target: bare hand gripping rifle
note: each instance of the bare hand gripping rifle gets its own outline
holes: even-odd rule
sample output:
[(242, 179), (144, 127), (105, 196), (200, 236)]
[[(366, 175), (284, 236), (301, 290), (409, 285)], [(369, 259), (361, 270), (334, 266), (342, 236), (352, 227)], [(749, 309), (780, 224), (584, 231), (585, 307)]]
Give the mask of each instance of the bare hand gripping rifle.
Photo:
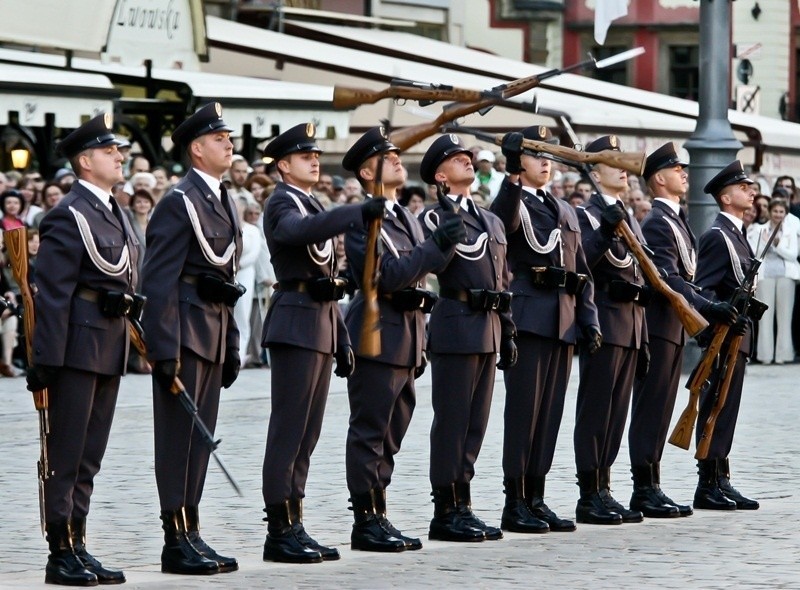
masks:
[[(199, 415), (197, 406), (178, 377), (175, 377), (170, 392), (178, 397), (181, 404), (192, 419), (204, 443), (208, 448), (212, 456), (228, 481), (239, 496), (243, 495), (239, 486), (226, 467), (216, 450), (222, 440), (214, 440), (213, 435)], [(143, 329), (137, 318), (128, 317), (129, 335), (131, 342), (142, 357), (146, 360), (147, 354)]]
[[(695, 336), (707, 327), (708, 323), (698, 311), (691, 306), (681, 294), (673, 290), (666, 282), (627, 223), (623, 220), (617, 227), (616, 232), (625, 242), (628, 249), (639, 265), (648, 283), (665, 297), (677, 314), (682, 324), (690, 335)], [(594, 153), (583, 152), (563, 146), (525, 139), (522, 144), (523, 148), (546, 154), (552, 159), (582, 170), (587, 177), (592, 180), (588, 173), (590, 164), (601, 163), (639, 175), (642, 173), (646, 157), (644, 153), (629, 153), (607, 150)], [(494, 135), (459, 126), (454, 126), (447, 129), (468, 133), (482, 140), (502, 145), (503, 134)], [(600, 192), (596, 184), (595, 191)]]
[[(23, 321), (27, 360), (30, 367), (33, 363), (33, 337), (35, 322), (35, 316), (33, 295), (29, 283), (29, 268), (27, 231), (25, 227), (5, 231), (3, 237), (13, 275), (20, 289), (23, 307)], [(38, 413), (40, 453), (40, 457), (37, 463), (40, 518), (42, 534), (45, 535), (45, 507), (44, 484), (50, 475), (47, 452), (47, 436), (49, 432), (49, 420), (48, 411), (49, 401), (47, 388), (33, 393), (34, 405)]]
[[(743, 335), (737, 333), (729, 342), (724, 359), (718, 373), (719, 377), (717, 396), (704, 426), (703, 432), (697, 446), (695, 458), (699, 460), (707, 459), (717, 420), (726, 403)], [(782, 225), (782, 221), (776, 226), (765, 245), (760, 258), (754, 258), (751, 266), (741, 283), (734, 293), (730, 302), (740, 314), (746, 316), (752, 299), (757, 273), (763, 261), (765, 254), (774, 241)], [(700, 384), (705, 384), (708, 374)], [(728, 326), (725, 326), (725, 333), (728, 333)]]
[[(474, 102), (457, 102), (446, 105), (439, 116), (431, 122), (396, 130), (391, 135), (391, 140), (400, 150), (404, 151), (428, 137), (438, 132), (444, 125), (463, 117), (476, 112), (483, 114), (497, 104), (508, 98), (524, 93), (540, 85), (543, 80), (568, 72), (585, 68), (601, 69), (632, 58), (644, 53), (644, 48), (636, 48), (599, 61), (589, 59), (562, 69), (557, 68), (546, 71), (540, 74), (518, 79), (495, 87), (484, 92), (485, 98)], [(407, 94), (406, 98), (413, 98)], [(424, 100), (429, 97), (423, 96)]]

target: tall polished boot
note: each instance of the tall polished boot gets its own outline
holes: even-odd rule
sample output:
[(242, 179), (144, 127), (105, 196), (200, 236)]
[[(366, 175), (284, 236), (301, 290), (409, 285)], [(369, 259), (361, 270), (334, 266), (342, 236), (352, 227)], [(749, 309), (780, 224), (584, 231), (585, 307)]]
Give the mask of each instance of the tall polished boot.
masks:
[(197, 506), (186, 506), (184, 510), (186, 521), (186, 531), (188, 539), (201, 555), (217, 563), (220, 572), (229, 572), (238, 570), (238, 563), (236, 558), (221, 556), (202, 539), (199, 530), (199, 511)]
[(486, 540), (498, 540), (504, 538), (500, 528), (487, 525), (473, 513), (471, 506), (471, 494), (469, 482), (455, 482), (454, 488), (456, 503), (456, 508), (461, 518), (473, 527), (483, 531)]
[(485, 535), (483, 530), (476, 527), (463, 519), (457, 508), (454, 483), (447, 486), (435, 487), (432, 492), (434, 507), (434, 516), (430, 523), (428, 539), (435, 540), (466, 542), (481, 542), (485, 540)]
[(95, 574), (99, 584), (103, 585), (120, 584), (126, 581), (123, 571), (111, 570), (103, 567), (101, 563), (89, 553), (86, 548), (86, 518), (73, 518), (71, 521), (71, 533), (74, 552), (83, 564), (85, 569)]
[(623, 523), (635, 523), (642, 522), (643, 518), (643, 514), (637, 510), (629, 510), (622, 505), (611, 495), (610, 486), (610, 467), (601, 467), (598, 471), (598, 482), (599, 494), (603, 502), (608, 509), (621, 515)]
[(666, 504), (662, 502), (657, 493), (654, 485), (652, 469), (650, 464), (645, 464), (631, 467), (633, 486), (633, 492), (630, 502), (630, 508), (641, 512), (645, 517), (652, 518), (668, 518), (679, 517), (679, 512), (677, 507), (671, 504)]
[(679, 516), (682, 517), (691, 516), (693, 513), (693, 507), (686, 505), (682, 505), (677, 503), (664, 493), (660, 485), (661, 481), (660, 472), (660, 462), (656, 462), (651, 464), (653, 482), (653, 486), (659, 499), (664, 504), (672, 505), (678, 508)]
[(728, 458), (717, 459), (717, 475), (719, 488), (725, 497), (735, 502), (738, 510), (755, 510), (759, 509), (760, 505), (758, 501), (743, 496), (739, 491), (732, 487), (730, 480), (730, 468)]
[(550, 529), (548, 524), (531, 513), (525, 500), (524, 479), (520, 478), (505, 478), (503, 483), (505, 495), (505, 503), (501, 519), (501, 529), (512, 532), (523, 533), (547, 533)]
[(524, 488), (525, 500), (531, 513), (537, 518), (547, 523), (551, 532), (569, 532), (577, 530), (575, 524), (572, 520), (560, 518), (554, 511), (552, 511), (544, 501), (545, 482), (546, 476), (541, 476), (525, 475)]
[(576, 506), (576, 521), (579, 523), (603, 525), (613, 525), (622, 524), (622, 517), (619, 513), (609, 510), (600, 497), (598, 483), (599, 479), (598, 470), (581, 471), (577, 473), (578, 484), (580, 491), (580, 497)]
[(392, 535), (382, 524), (376, 515), (372, 489), (367, 492), (360, 494), (352, 494), (351, 500), (354, 517), (354, 523), (351, 535), (351, 548), (355, 550), (379, 552), (400, 552), (406, 549), (405, 543), (400, 539)]
[(393, 536), (404, 541), (406, 550), (418, 550), (422, 548), (422, 543), (419, 538), (409, 537), (405, 535), (400, 531), (394, 527), (387, 517), (386, 489), (373, 489), (373, 496), (376, 515), (381, 522), (385, 529), (389, 531)]
[(717, 459), (704, 459), (697, 462), (699, 480), (695, 493), (693, 504), (695, 509), (716, 510), (736, 510), (737, 506), (735, 501), (727, 498), (720, 489), (717, 476)]
[(268, 532), (263, 551), (263, 560), (290, 563), (321, 563), (323, 559), (319, 551), (312, 549), (301, 542), (297, 537), (292, 523), (288, 499), (282, 503), (267, 505), (265, 511), (267, 515), (265, 519), (268, 523)]
[(46, 534), (50, 552), (47, 561), (45, 582), (51, 584), (77, 586), (95, 586), (99, 583), (96, 574), (87, 570), (82, 562), (75, 553), (73, 548), (70, 521), (66, 520), (46, 523)]
[(186, 530), (186, 521), (183, 508), (173, 510), (166, 510), (161, 512), (162, 527), (164, 531), (164, 544), (161, 557), (161, 572), (185, 575), (207, 575), (219, 573), (219, 568), (217, 562), (203, 556), (193, 544), (189, 541)]
[(292, 527), (297, 538), (302, 544), (311, 549), (319, 552), (324, 561), (334, 561), (340, 559), (339, 551), (335, 548), (322, 545), (308, 535), (303, 524), (303, 500), (299, 498), (294, 498), (289, 500), (289, 508)]

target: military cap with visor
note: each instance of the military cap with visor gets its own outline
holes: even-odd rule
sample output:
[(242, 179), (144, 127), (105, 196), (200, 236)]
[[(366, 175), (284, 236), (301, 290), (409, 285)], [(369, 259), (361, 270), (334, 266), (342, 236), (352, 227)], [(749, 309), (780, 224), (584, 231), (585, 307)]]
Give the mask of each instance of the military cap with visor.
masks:
[(675, 166), (687, 167), (689, 164), (685, 162), (677, 155), (673, 142), (668, 142), (656, 150), (647, 157), (643, 173), (643, 177), (646, 181), (657, 172), (662, 169), (671, 168)]
[(205, 105), (198, 110), (179, 125), (172, 134), (172, 139), (175, 144), (185, 147), (192, 141), (197, 138), (210, 133), (223, 132), (231, 132), (234, 130), (226, 124), (222, 118), (222, 108), (219, 102), (214, 102)]
[(704, 192), (716, 197), (724, 187), (731, 185), (743, 183), (746, 184), (755, 184), (755, 181), (749, 178), (739, 160), (735, 160), (714, 176), (704, 187)]
[(362, 135), (345, 154), (342, 160), (342, 165), (344, 169), (354, 173), (357, 172), (364, 162), (376, 154), (394, 151), (399, 153), (400, 149), (391, 142), (387, 135), (384, 127), (380, 126), (372, 128)]
[(113, 118), (112, 113), (103, 113), (96, 116), (73, 131), (57, 144), (57, 151), (69, 160), (84, 150), (98, 148), (115, 145), (119, 146), (120, 142), (112, 132)]
[(309, 122), (300, 124), (293, 127), (274, 138), (264, 149), (264, 155), (277, 161), (293, 153), (306, 152), (315, 152), (320, 153), (323, 151), (317, 144), (315, 140), (316, 128), (314, 124)]
[(439, 137), (433, 142), (424, 155), (420, 165), (420, 175), (423, 181), (429, 184), (435, 184), (435, 174), (440, 164), (450, 157), (456, 154), (463, 153), (467, 154), (472, 158), (472, 152), (464, 146), (460, 138), (454, 134), (447, 134)]
[(607, 150), (620, 151), (619, 142), (619, 138), (615, 135), (609, 135), (605, 136), (602, 136), (596, 139), (587, 145), (584, 150), (586, 152), (595, 153)]
[[(524, 139), (555, 145), (559, 145), (559, 140), (555, 137), (547, 126), (542, 125), (538, 126), (530, 126), (522, 130), (521, 133)], [(528, 155), (536, 157), (548, 157), (549, 153), (523, 148), (522, 153)]]

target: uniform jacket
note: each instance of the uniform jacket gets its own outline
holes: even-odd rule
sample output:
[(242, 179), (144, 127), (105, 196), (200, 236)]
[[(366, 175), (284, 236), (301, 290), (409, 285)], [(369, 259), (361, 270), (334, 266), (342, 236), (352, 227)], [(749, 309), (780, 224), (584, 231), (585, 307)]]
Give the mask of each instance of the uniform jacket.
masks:
[[(69, 367), (105, 375), (124, 374), (129, 346), (127, 323), (124, 318), (110, 318), (103, 315), (98, 304), (75, 296), (79, 287), (133, 293), (137, 282), (138, 242), (124, 213), (119, 218), (88, 189), (76, 182), (60, 203), (45, 216), (40, 226), (41, 246), (37, 257), (36, 280), (38, 291), (35, 296), (36, 322), (33, 340), (33, 364)], [(125, 244), (130, 256), (130, 269), (118, 276), (110, 276), (101, 271), (92, 261), (83, 243), (76, 219), (70, 208), (74, 208), (86, 218), (97, 250), (101, 257), (111, 264), (119, 263)]]
[[(504, 222), (508, 243), (508, 257), (512, 274), (523, 269), (553, 266), (563, 268), (569, 271), (591, 275), (583, 250), (579, 222), (574, 209), (561, 199), (557, 199), (548, 193), (544, 204), (519, 185), (505, 181), (490, 209)], [(590, 280), (580, 296), (569, 295), (564, 289), (539, 289), (534, 287), (526, 277), (514, 278), (511, 284), (513, 295), (512, 306), (514, 323), (518, 331), (526, 332), (572, 344), (580, 337), (580, 330), (593, 326), (599, 329), (597, 310), (593, 300), (594, 285)], [(557, 228), (561, 230), (561, 244), (548, 253), (536, 253), (526, 239), (520, 208), (525, 207), (537, 242), (542, 245), (547, 244), (551, 231)]]
[[(440, 288), (463, 290), (471, 289), (506, 290), (509, 284), (509, 277), (506, 259), (507, 242), (503, 224), (497, 216), (480, 207), (480, 221), (460, 207), (458, 214), (464, 219), (467, 235), (464, 245), (475, 245), (485, 239), (485, 247), (472, 254), (457, 251), (448, 262), (433, 271), (438, 275)], [(498, 353), (501, 335), (514, 333), (514, 328), (510, 313), (500, 315), (494, 312), (471, 311), (467, 302), (441, 297), (431, 313), (429, 350), (434, 353), (467, 354)], [(442, 212), (442, 207), (438, 204), (420, 214), (426, 238), (430, 236), (437, 225)], [(470, 260), (466, 257), (477, 257), (481, 251), (481, 256), (475, 260)]]
[[(700, 236), (696, 279), (696, 283), (701, 289), (701, 294), (707, 298), (716, 301), (729, 301), (739, 285), (725, 236), (733, 246), (735, 255), (743, 273), (747, 273), (752, 265), (753, 253), (745, 237), (726, 216), (720, 213), (715, 219), (711, 227)], [(752, 329), (742, 339), (740, 351), (749, 354), (751, 347)]]
[[(605, 203), (602, 196), (596, 193), (591, 196), (586, 206), (577, 208), (583, 247), (588, 264), (591, 269), (595, 285), (594, 300), (597, 307), (599, 320), (604, 343), (619, 346), (638, 349), (643, 342), (647, 343), (647, 328), (644, 320), (645, 310), (639, 303), (611, 301), (602, 286), (612, 280), (623, 280), (640, 285), (645, 284), (635, 259), (627, 268), (617, 268), (605, 257), (608, 251), (618, 259), (624, 259), (628, 252), (626, 245), (619, 237), (615, 236), (609, 241), (604, 237), (599, 227), (595, 230), (588, 216), (599, 222)], [(630, 228), (642, 244), (646, 243), (642, 235), (639, 223), (631, 216), (627, 216)]]
[[(694, 279), (681, 256), (679, 244), (672, 228), (677, 228), (681, 239), (687, 250), (693, 252), (696, 260), (696, 239), (685, 219), (675, 212), (667, 205), (654, 200), (652, 210), (644, 220), (641, 227), (648, 246), (653, 252), (652, 260), (656, 267), (666, 273), (665, 282), (676, 292), (682, 294), (689, 304), (699, 309), (707, 302), (690, 284)], [(659, 293), (655, 293), (647, 308), (646, 318), (649, 335), (658, 337), (678, 345), (684, 345), (686, 338), (686, 334), (677, 314), (667, 300)]]
[[(210, 362), (223, 362), (227, 348), (239, 351), (239, 333), (234, 320), (232, 308), (222, 303), (213, 303), (202, 300), (198, 295), (196, 286), (184, 281), (180, 277), (211, 274), (229, 282), (234, 281), (234, 261), (238, 264), (242, 248), (242, 235), (235, 210), (229, 198), (227, 211), (205, 182), (193, 169), (163, 197), (154, 210), (146, 232), (147, 245), (144, 264), (143, 293), (147, 298), (143, 320), (150, 360), (180, 359), (180, 348), (184, 347)], [(223, 266), (212, 264), (205, 256), (190, 220), (184, 197), (188, 198), (195, 209), (204, 238), (217, 256), (221, 256), (233, 241), (237, 245), (233, 259)]]
[[(317, 278), (335, 276), (337, 271), (335, 253), (337, 236), (347, 231), (362, 228), (364, 224), (360, 206), (342, 206), (326, 211), (316, 199), (285, 183), (279, 182), (268, 201), (264, 219), (264, 230), (278, 284), (295, 280), (305, 281)], [(334, 353), (339, 346), (351, 344), (337, 301), (315, 302), (308, 293), (276, 290), (264, 324), (262, 346), (273, 344), (287, 344), (326, 353)], [(331, 248), (331, 260), (323, 262), (318, 250)], [(295, 200), (302, 204), (302, 210)]]
[[(421, 365), (421, 356), (425, 341), (425, 317), (421, 310), (409, 311), (400, 311), (381, 296), (406, 288), (424, 285), (424, 278), (431, 270), (444, 264), (452, 256), (453, 248), (444, 254), (431, 239), (426, 240), (418, 220), (403, 207), (395, 206), (396, 215), (389, 215), (383, 220), (380, 244), (381, 255), (379, 265), (379, 294), (381, 354), (371, 360), (404, 367), (413, 367)], [(358, 229), (347, 232), (345, 246), (349, 267), (360, 287), (363, 274), (367, 234), (366, 229)], [(364, 307), (363, 292), (359, 289), (348, 307), (345, 322), (355, 350), (358, 355)]]

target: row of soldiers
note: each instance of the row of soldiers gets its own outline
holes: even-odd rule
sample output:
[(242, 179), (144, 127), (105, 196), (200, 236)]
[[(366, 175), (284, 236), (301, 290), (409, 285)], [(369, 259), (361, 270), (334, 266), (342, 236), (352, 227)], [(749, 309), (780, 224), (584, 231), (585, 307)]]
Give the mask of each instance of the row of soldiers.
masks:
[[(693, 508), (675, 503), (660, 489), (660, 461), (678, 386), (685, 333), (667, 301), (650, 292), (616, 228), (626, 222), (641, 242), (649, 244), (668, 283), (711, 321), (731, 324), (731, 333), (749, 333), (750, 322), (725, 301), (741, 281), (753, 255), (741, 233), (741, 216), (753, 200), (753, 183), (735, 161), (705, 186), (722, 210), (698, 247), (678, 203), (686, 190), (685, 166), (669, 143), (649, 156), (644, 176), (657, 199), (641, 229), (619, 200), (627, 186), (625, 171), (601, 162), (589, 171), (598, 191), (577, 211), (546, 191), (553, 165), (547, 154), (526, 149), (523, 140), (554, 141), (545, 127), (530, 127), (503, 137), (508, 175), (489, 212), (468, 199), (475, 174), (470, 153), (455, 134), (438, 136), (420, 162), (422, 180), (440, 187), (440, 201), (416, 218), (397, 204), (397, 191), (407, 179), (399, 151), (381, 128), (372, 128), (350, 147), (341, 164), (358, 178), (368, 199), (326, 211), (311, 193), (321, 169), (313, 124), (291, 128), (266, 146), (282, 177), (264, 211), (264, 230), (278, 281), (261, 339), (271, 356), (271, 410), (263, 468), (263, 498), (268, 526), (263, 559), (304, 564), (340, 558), (338, 550), (318, 543), (303, 528), (303, 503), (310, 459), (319, 437), (332, 372), (347, 379), (351, 413), (346, 446), (346, 475), (354, 516), (352, 549), (397, 552), (422, 548), (421, 540), (405, 535), (388, 520), (386, 490), (415, 406), (415, 381), (425, 370), (430, 353), (434, 418), (431, 430), (430, 478), (434, 507), (428, 539), (475, 542), (502, 538), (502, 530), (530, 533), (576, 530), (574, 521), (557, 516), (545, 503), (545, 480), (552, 463), (575, 346), (580, 342), (580, 380), (574, 441), (580, 498), (575, 511), (578, 523), (609, 524), (691, 515)], [(47, 583), (78, 585), (124, 583), (124, 572), (106, 568), (86, 549), (86, 523), (93, 484), (105, 450), (128, 349), (128, 326), (137, 282), (136, 237), (109, 192), (123, 171), (110, 116), (102, 114), (71, 133), (58, 146), (80, 178), (42, 224), (30, 390), (50, 389), (49, 477), (45, 481), (45, 518), (48, 543)], [(237, 559), (218, 554), (200, 536), (199, 511), (210, 452), (173, 390), (177, 377), (193, 397), (200, 417), (213, 432), (222, 388), (230, 387), (239, 373), (238, 331), (231, 311), (242, 291), (234, 279), (242, 244), (237, 215), (220, 179), (230, 166), (234, 148), (219, 105), (211, 102), (184, 121), (171, 136), (192, 165), (189, 173), (158, 203), (148, 227), (141, 294), (148, 299), (142, 320), (153, 377), (155, 467), (164, 536), (161, 567), (166, 574), (208, 574), (237, 570)], [(499, 529), (473, 514), (469, 488), (487, 425), (496, 369), (503, 369), (506, 389), (503, 465), (506, 500)], [(708, 458), (700, 462), (695, 509), (758, 508), (730, 485), (728, 462), (748, 348), (743, 346)], [(377, 279), (381, 347), (377, 356), (360, 353), (361, 326), (369, 303), (360, 288), (343, 316), (338, 303), (345, 291), (336, 266), (336, 241), (343, 233), (348, 262), (360, 282), (368, 256), (368, 225), (382, 219)], [(620, 446), (632, 394), (633, 407), (629, 434), (634, 490), (628, 509), (611, 496), (609, 475)], [(604, 136), (586, 147), (591, 152), (619, 149), (615, 136)], [(423, 289), (429, 272), (438, 275), (439, 296)], [(701, 399), (700, 421), (708, 416), (714, 392)]]

